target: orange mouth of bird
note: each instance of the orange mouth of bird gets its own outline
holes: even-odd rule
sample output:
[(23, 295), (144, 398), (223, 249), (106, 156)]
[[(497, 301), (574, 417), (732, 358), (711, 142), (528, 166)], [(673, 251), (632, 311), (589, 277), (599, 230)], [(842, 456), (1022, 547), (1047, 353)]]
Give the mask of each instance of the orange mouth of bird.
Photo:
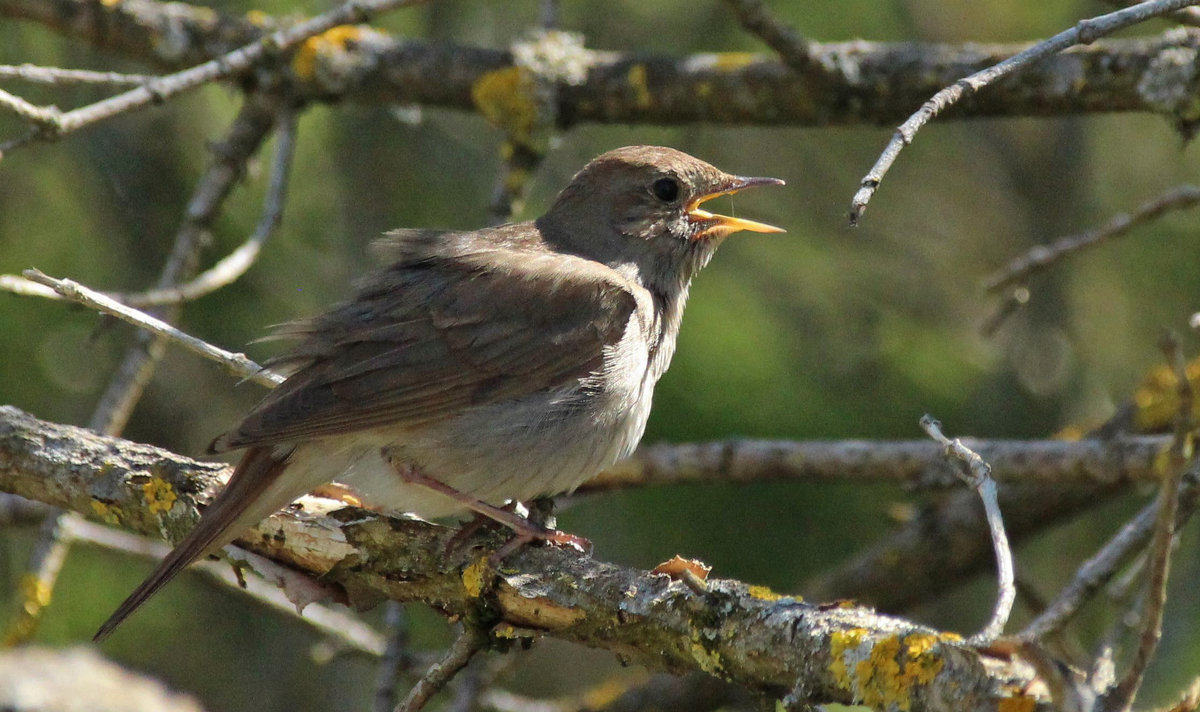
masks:
[(686, 204), (685, 208), (689, 221), (701, 228), (695, 235), (693, 239), (722, 238), (739, 231), (746, 231), (762, 233), (777, 233), (786, 232), (782, 228), (755, 221), (712, 213), (699, 207), (705, 202), (724, 195), (730, 195), (746, 188), (767, 185), (784, 185), (784, 181), (773, 178), (747, 178), (737, 177), (731, 181), (729, 185), (713, 192), (698, 196)]

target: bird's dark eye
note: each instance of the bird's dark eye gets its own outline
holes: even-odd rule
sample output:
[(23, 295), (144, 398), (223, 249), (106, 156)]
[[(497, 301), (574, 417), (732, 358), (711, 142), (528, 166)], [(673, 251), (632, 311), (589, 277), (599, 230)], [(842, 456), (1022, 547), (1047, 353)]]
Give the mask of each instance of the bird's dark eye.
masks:
[(671, 202), (677, 199), (680, 191), (680, 186), (674, 178), (664, 177), (656, 180), (651, 184), (650, 189), (653, 195), (660, 200), (664, 202)]

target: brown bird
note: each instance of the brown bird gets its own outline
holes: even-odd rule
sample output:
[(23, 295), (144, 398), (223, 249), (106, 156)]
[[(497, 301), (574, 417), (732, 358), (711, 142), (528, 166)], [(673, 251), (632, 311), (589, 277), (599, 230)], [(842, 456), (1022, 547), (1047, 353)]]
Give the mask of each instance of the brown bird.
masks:
[(605, 153), (582, 168), (539, 220), (468, 232), (396, 231), (379, 245), (390, 266), (366, 277), (353, 298), (314, 319), (286, 326), (281, 335), (300, 339), (297, 348), (271, 364), (291, 373), (237, 427), (213, 441), (213, 452), (246, 449), (226, 487), (207, 508), (195, 528), (100, 628), (94, 639), (100, 640), (193, 560), (214, 552), (292, 500), (334, 479), (348, 485), (371, 506), (435, 519), (473, 510), (506, 524), (526, 538), (573, 544), (578, 538), (535, 525), (500, 505), (571, 490), (632, 452), (644, 433), (654, 386), (670, 363), (691, 278), (708, 262), (725, 237), (736, 231), (782, 232), (771, 225), (709, 213), (700, 206), (709, 199), (755, 186), (784, 184), (780, 179), (736, 177), (677, 150), (637, 145)]

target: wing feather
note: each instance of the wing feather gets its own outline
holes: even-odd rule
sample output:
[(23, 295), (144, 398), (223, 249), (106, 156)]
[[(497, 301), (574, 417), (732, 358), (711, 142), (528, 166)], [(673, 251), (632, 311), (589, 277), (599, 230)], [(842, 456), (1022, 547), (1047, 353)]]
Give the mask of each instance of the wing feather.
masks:
[(302, 338), (294, 351), (272, 362), (294, 373), (234, 429), (213, 443), (220, 450), (285, 442), (387, 425), (413, 426), (449, 417), (469, 407), (575, 384), (602, 369), (605, 347), (619, 342), (638, 305), (634, 286), (614, 270), (594, 261), (523, 246), (487, 243), (453, 251), (431, 234), (420, 233), (421, 244), (394, 251), (403, 259), (372, 278), (351, 301), (314, 320), (284, 325), (283, 335)]

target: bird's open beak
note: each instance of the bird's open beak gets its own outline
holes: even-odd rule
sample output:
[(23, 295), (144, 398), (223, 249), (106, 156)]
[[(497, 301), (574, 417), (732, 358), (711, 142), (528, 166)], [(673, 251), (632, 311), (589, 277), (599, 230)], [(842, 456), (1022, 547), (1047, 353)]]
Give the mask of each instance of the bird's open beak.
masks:
[(775, 233), (786, 232), (782, 228), (754, 221), (711, 213), (700, 208), (701, 204), (716, 197), (735, 193), (746, 188), (767, 185), (785, 185), (784, 181), (776, 178), (758, 177), (739, 177), (735, 176), (728, 184), (713, 192), (695, 197), (685, 207), (689, 220), (703, 227), (696, 235), (696, 239), (722, 237), (740, 231), (749, 231), (763, 233)]

